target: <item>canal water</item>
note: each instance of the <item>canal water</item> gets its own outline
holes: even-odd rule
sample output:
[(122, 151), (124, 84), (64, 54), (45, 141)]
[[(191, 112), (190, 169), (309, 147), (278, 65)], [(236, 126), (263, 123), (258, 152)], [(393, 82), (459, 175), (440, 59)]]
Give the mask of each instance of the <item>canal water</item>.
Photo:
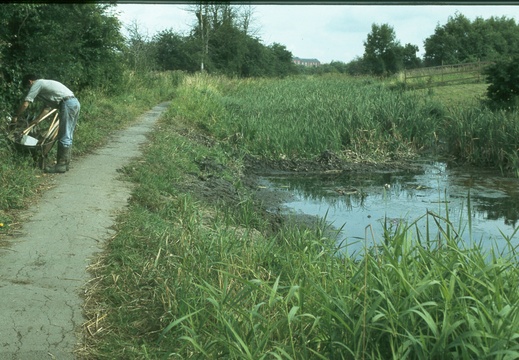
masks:
[(412, 225), (408, 230), (423, 239), (438, 239), (441, 231), (447, 228), (446, 224), (451, 224), (451, 228), (464, 244), (470, 246), (475, 243), (488, 250), (506, 251), (508, 244), (519, 244), (518, 236), (515, 232), (519, 217), (519, 179), (502, 177), (497, 171), (450, 167), (444, 162), (424, 162), (410, 171), (375, 173), (348, 173), (314, 176), (271, 176), (262, 178), (263, 186), (284, 192), (288, 200), (281, 206), (284, 214), (309, 215), (318, 217), (340, 231), (337, 242), (350, 253), (362, 251), (365, 247), (380, 244), (383, 240), (384, 229), (394, 231), (399, 227)]

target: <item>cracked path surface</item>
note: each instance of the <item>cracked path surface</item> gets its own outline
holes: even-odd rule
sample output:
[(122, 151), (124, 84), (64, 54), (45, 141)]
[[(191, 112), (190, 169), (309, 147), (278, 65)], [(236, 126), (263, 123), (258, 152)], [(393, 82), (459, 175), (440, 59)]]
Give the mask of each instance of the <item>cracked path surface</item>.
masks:
[(146, 134), (152, 130), (155, 123), (169, 103), (163, 103), (142, 115), (134, 126), (122, 131), (111, 139), (108, 146), (97, 150), (91, 155), (72, 162), (70, 171), (64, 174), (53, 175), (54, 188), (46, 191), (38, 202), (29, 209), (22, 231), (23, 235), (16, 238), (8, 248), (0, 248), (0, 360), (10, 360), (75, 359), (74, 351), (81, 342), (80, 334), (82, 325), (86, 322), (82, 314), (83, 299), (80, 292), (90, 278), (86, 270), (96, 252), (100, 251), (102, 243), (113, 235), (110, 228), (114, 223), (117, 212), (124, 209), (131, 192), (131, 185), (118, 179), (117, 170), (141, 154), (141, 145), (146, 142)]

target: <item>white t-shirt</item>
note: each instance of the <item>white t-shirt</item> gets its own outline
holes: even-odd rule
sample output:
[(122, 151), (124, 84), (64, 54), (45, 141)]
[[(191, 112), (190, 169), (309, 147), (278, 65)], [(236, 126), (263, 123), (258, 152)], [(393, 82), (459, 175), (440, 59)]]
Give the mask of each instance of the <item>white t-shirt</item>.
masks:
[(63, 98), (67, 97), (74, 96), (74, 93), (64, 85), (57, 81), (51, 80), (41, 79), (37, 79), (32, 85), (24, 101), (32, 102), (36, 99), (42, 100), (46, 105), (54, 108), (58, 107)]

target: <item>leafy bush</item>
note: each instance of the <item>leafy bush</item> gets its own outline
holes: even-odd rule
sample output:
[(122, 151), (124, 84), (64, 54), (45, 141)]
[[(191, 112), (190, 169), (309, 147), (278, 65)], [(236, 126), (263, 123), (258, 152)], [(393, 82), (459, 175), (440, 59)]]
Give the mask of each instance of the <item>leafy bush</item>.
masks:
[(489, 99), (489, 103), (493, 108), (508, 109), (514, 108), (518, 105), (519, 83), (519, 56), (517, 55), (512, 58), (500, 60), (489, 66), (484, 72), (490, 85), (487, 91), (487, 95)]

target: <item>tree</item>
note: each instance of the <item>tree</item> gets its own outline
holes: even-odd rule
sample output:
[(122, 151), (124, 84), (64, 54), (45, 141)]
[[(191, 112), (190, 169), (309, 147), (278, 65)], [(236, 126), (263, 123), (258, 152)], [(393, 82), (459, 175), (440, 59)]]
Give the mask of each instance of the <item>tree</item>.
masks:
[(238, 23), (239, 29), (243, 31), (245, 34), (254, 38), (257, 34), (258, 30), (253, 28), (254, 18), (254, 8), (250, 5), (243, 5), (238, 7), (237, 15), (238, 19)]
[(120, 32), (120, 24), (117, 18), (108, 13), (111, 5), (89, 4), (38, 4), (34, 5), (18, 4), (7, 4), (2, 7), (2, 27), (0, 36), (9, 46), (3, 54), (5, 67), (11, 67), (19, 72), (16, 82), (20, 80), (23, 72), (33, 72), (44, 76), (58, 79), (68, 84), (75, 90), (88, 86), (103, 86), (116, 84), (121, 72), (120, 51), (123, 46), (123, 38)]
[(198, 60), (194, 57), (189, 43), (189, 39), (184, 37), (179, 34), (175, 33), (171, 30), (165, 30), (158, 33), (153, 39), (153, 44), (155, 49), (156, 61), (158, 67), (162, 70), (184, 70), (189, 72), (193, 72), (197, 70), (199, 65)]
[(126, 50), (125, 48), (126, 60), (129, 68), (136, 72), (141, 71), (141, 72), (146, 71), (153, 70), (156, 66), (155, 62), (154, 49), (147, 34), (145, 34), (141, 31), (138, 22), (134, 21), (126, 27), (128, 34), (126, 41)]
[(272, 60), (270, 64), (273, 70), (274, 75), (277, 76), (283, 77), (296, 73), (295, 65), (292, 61), (292, 54), (285, 46), (278, 43), (274, 43), (268, 47), (272, 55)]
[(73, 4), (37, 3), (33, 4), (15, 3), (3, 4), (0, 14), (0, 58), (2, 66), (0, 72), (0, 110), (12, 112), (18, 104), (22, 92), (21, 79), (25, 73), (33, 73), (49, 78), (56, 79), (65, 83), (77, 92), (89, 86), (116, 90), (122, 74), (121, 50), (123, 46), (123, 38), (120, 32), (120, 22), (110, 11), (112, 5), (92, 4)]
[(274, 75), (274, 71), (269, 65), (269, 60), (270, 50), (265, 46), (256, 38), (250, 37), (246, 37), (246, 51), (244, 55), (240, 76), (245, 77), (261, 77)]
[(437, 66), (445, 64), (456, 64), (467, 60), (469, 42), (472, 31), (470, 20), (461, 14), (456, 13), (455, 17), (449, 17), (447, 24), (443, 26), (437, 26), (433, 35), (425, 40), (424, 44), (425, 50), (424, 60), (428, 66)]
[(198, 40), (199, 46), (197, 53), (200, 59), (200, 69), (202, 72), (206, 70), (208, 63), (211, 63), (211, 57), (215, 58), (211, 53), (210, 42), (215, 42), (218, 44), (222, 42), (221, 40), (214, 41), (213, 36), (215, 31), (222, 26), (233, 27), (234, 15), (234, 11), (229, 3), (220, 3), (204, 1), (200, 1), (195, 5), (191, 5), (188, 11), (194, 13), (197, 19), (196, 24), (193, 29), (191, 35), (191, 40)]
[(36, 15), (41, 4), (4, 4), (0, 13), (0, 114), (12, 112), (17, 105), (21, 94), (19, 84), (22, 74), (25, 69), (25, 54), (23, 41), (20, 41), (26, 34), (24, 26), (28, 19)]
[(480, 17), (477, 18), (472, 22), (460, 13), (456, 13), (455, 17), (450, 17), (445, 25), (436, 27), (435, 33), (424, 41), (425, 49), (424, 61), (427, 66), (436, 66), (444, 64), (454, 64), (467, 62), (484, 61), (489, 61), (498, 59), (502, 56), (509, 56), (519, 52), (519, 28), (514, 19), (509, 19), (505, 17), (492, 17), (486, 20)]
[(370, 34), (368, 34), (367, 39), (364, 43), (365, 50), (364, 52), (363, 61), (366, 68), (372, 73), (376, 75), (385, 75), (399, 71), (403, 68), (403, 62), (404, 48), (399, 43), (396, 38), (393, 28), (387, 24), (380, 25), (372, 24), (372, 30)]
[(369, 72), (366, 68), (365, 62), (363, 58), (358, 56), (353, 60), (346, 64), (346, 70), (348, 74), (356, 76), (357, 75), (365, 74)]
[(195, 14), (197, 21), (185, 43), (196, 48), (196, 55), (200, 60), (202, 71), (206, 71), (233, 76), (284, 76), (295, 71), (292, 61), (292, 54), (279, 44), (268, 46), (263, 45), (259, 39), (251, 35), (256, 32), (252, 29), (253, 9), (249, 6), (233, 6), (228, 2), (201, 2), (196, 5), (192, 5), (189, 10)]
[(487, 60), (493, 60), (501, 57), (512, 56), (519, 53), (519, 24), (517, 24), (513, 18), (509, 18), (502, 16), (504, 17), (492, 17), (485, 21), (486, 28), (482, 30), (488, 37), (484, 40), (486, 44), (491, 45), (491, 49), (489, 50)]
[(484, 72), (490, 84), (487, 89), (487, 96), (490, 100), (492, 107), (514, 109), (519, 105), (519, 54), (509, 59), (502, 59), (487, 67)]
[(406, 69), (410, 69), (419, 68), (422, 64), (421, 60), (417, 55), (418, 49), (419, 51), (418, 46), (408, 43), (403, 47), (402, 52), (402, 60), (403, 64)]
[(242, 65), (244, 61), (247, 50), (247, 35), (236, 26), (235, 17), (235, 13), (230, 6), (215, 6), (211, 8), (213, 9), (212, 20), (211, 37), (209, 41), (209, 48), (211, 61), (216, 71), (230, 75), (240, 75)]

